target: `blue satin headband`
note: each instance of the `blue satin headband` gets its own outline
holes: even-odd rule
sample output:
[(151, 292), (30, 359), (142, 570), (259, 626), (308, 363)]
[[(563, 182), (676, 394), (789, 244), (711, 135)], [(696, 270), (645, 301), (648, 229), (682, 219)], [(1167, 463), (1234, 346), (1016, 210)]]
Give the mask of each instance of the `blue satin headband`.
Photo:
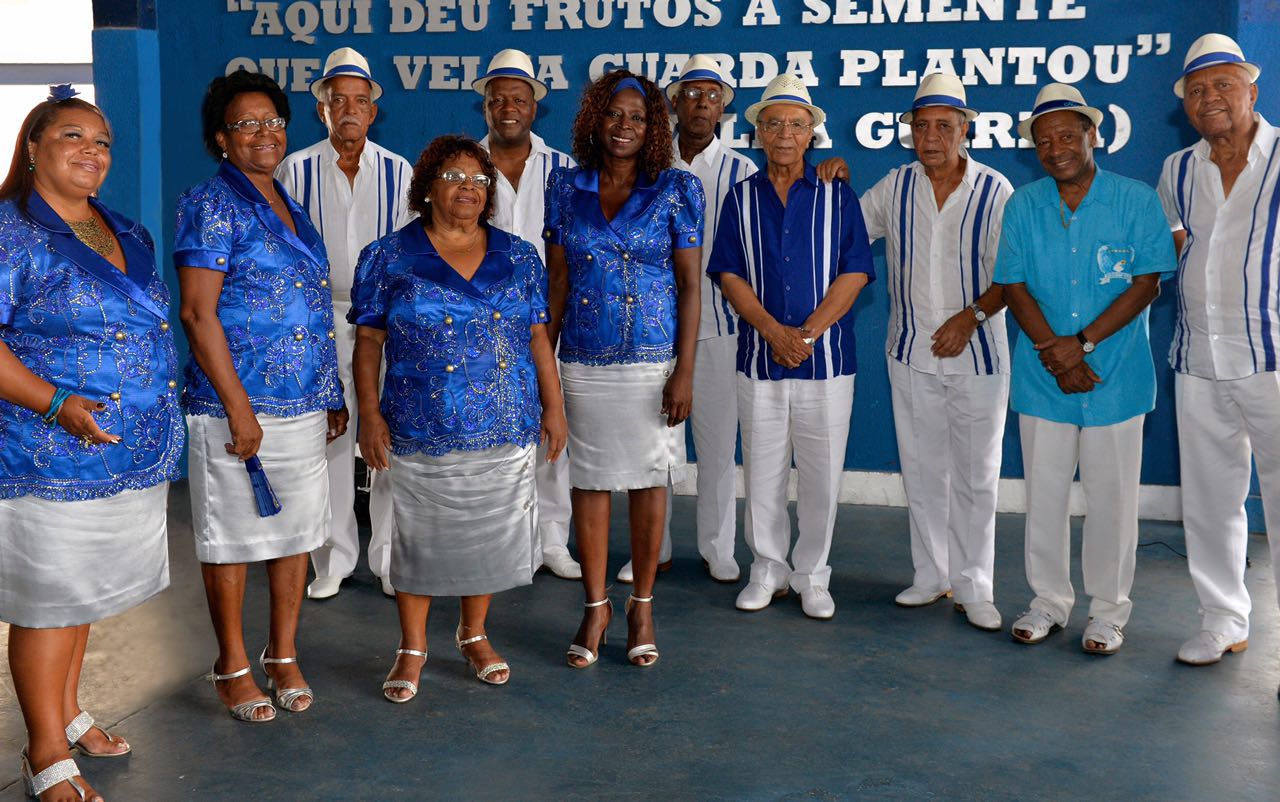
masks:
[(644, 88), (637, 79), (631, 76), (627, 76), (618, 82), (613, 89), (611, 95), (615, 95), (627, 89), (632, 89), (639, 92), (643, 96), (647, 98), (647, 94)]

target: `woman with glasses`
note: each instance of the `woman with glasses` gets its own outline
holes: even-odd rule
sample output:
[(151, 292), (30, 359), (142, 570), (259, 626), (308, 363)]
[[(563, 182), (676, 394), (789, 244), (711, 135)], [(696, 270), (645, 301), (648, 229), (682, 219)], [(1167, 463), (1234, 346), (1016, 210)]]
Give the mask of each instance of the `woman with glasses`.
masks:
[[(542, 440), (553, 462), (564, 448), (567, 430), (555, 360), (547, 333), (546, 273), (534, 245), (490, 225), (496, 171), (486, 151), (470, 138), (443, 135), (429, 144), (416, 161), (407, 203), (420, 218), (367, 247), (359, 258), (348, 320), (357, 326), (353, 365), (360, 416), (359, 444), (363, 457), (374, 470), (390, 470), (395, 524), (389, 569), (399, 609), (401, 639), (382, 693), (392, 703), (405, 703), (417, 694), (420, 673), (427, 659), (427, 620), (433, 596), (460, 596), (462, 609), (454, 643), (479, 681), (500, 686), (510, 680), (510, 668), (487, 641), (486, 618), (493, 593), (531, 583), (540, 552), (536, 526), (535, 453)], [(385, 355), (385, 387), (379, 397), (379, 377)]]
[(259, 662), (277, 706), (293, 713), (307, 710), (315, 698), (297, 665), (296, 633), (307, 573), (307, 554), (324, 543), (329, 512), (325, 445), (345, 431), (347, 415), (338, 378), (326, 252), (307, 215), (272, 177), (287, 148), (285, 129), (290, 113), (286, 95), (270, 77), (241, 71), (211, 81), (202, 104), (204, 147), (221, 163), (215, 176), (191, 188), (178, 199), (174, 252), (181, 288), (181, 317), (191, 348), (183, 397), (190, 438), (189, 472), (195, 540), (219, 652), (211, 675), (220, 699), (237, 721), (262, 722), (276, 718), (275, 708), (253, 678), (243, 635), (242, 609), (247, 563), (265, 561), (270, 590), (270, 627)]
[(651, 603), (666, 508), (666, 490), (685, 463), (683, 423), (692, 407), (692, 380), (700, 311), (700, 284), (704, 197), (700, 181), (690, 173), (670, 168), (673, 154), (666, 102), (653, 82), (624, 70), (604, 75), (585, 89), (574, 126), (573, 150), (580, 167), (554, 169), (546, 185), (546, 236), (551, 292), (551, 337), (558, 337), (570, 438), (573, 515), (583, 571), (586, 611), (566, 657), (571, 668), (586, 668), (595, 662), (612, 614), (605, 584), (612, 491), (628, 491), (634, 588), (626, 607), (628, 622), (627, 660), (638, 667), (651, 667), (658, 659)]

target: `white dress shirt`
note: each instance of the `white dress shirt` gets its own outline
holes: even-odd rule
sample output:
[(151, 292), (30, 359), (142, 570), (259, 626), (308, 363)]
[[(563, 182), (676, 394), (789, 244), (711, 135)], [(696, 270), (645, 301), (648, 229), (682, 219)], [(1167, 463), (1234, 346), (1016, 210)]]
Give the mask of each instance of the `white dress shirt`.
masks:
[[(545, 245), (543, 240), (545, 187), (547, 179), (554, 168), (562, 166), (576, 167), (574, 160), (566, 154), (550, 147), (536, 134), (530, 133), (531, 151), (525, 162), (517, 190), (501, 171), (497, 171), (497, 182), (495, 190), (494, 214), (490, 221), (491, 225), (520, 237), (532, 243), (545, 263)], [(489, 149), (488, 135), (479, 142), (482, 147)]]
[(348, 302), (356, 265), (361, 250), (376, 239), (394, 232), (417, 216), (408, 207), (407, 193), (412, 175), (412, 165), (402, 157), (366, 139), (355, 180), (351, 182), (337, 164), (339, 154), (328, 138), (286, 157), (277, 168), (275, 176), (294, 200), (305, 209), (324, 240), (330, 263), (330, 277), (335, 301)]
[(1178, 268), (1178, 315), (1169, 358), (1175, 371), (1202, 378), (1230, 380), (1277, 370), (1277, 351), (1280, 345), (1280, 135), (1260, 114), (1254, 114), (1258, 127), (1248, 153), (1246, 166), (1235, 181), (1229, 197), (1225, 197), (1219, 168), (1210, 159), (1210, 146), (1204, 139), (1166, 158), (1157, 189), (1172, 231), (1185, 230), (1187, 237)]
[(681, 159), (677, 132), (673, 143), (675, 154), (673, 167), (693, 173), (702, 183), (706, 199), (702, 261), (701, 313), (698, 340), (736, 334), (736, 316), (717, 285), (711, 281), (706, 273), (725, 195), (733, 185), (755, 173), (758, 169), (751, 160), (723, 144), (719, 137), (714, 137), (704, 150), (695, 156), (691, 164)]
[(860, 199), (870, 240), (885, 238), (890, 314), (886, 346), (889, 357), (920, 371), (930, 373), (984, 375), (1008, 373), (1010, 368), (1006, 326), (1003, 311), (978, 326), (966, 349), (958, 356), (940, 360), (932, 354), (932, 334), (948, 319), (974, 302), (991, 284), (999, 244), (1004, 207), (1013, 187), (1001, 173), (978, 162), (967, 153), (964, 178), (939, 209), (925, 167), (918, 161), (893, 169)]

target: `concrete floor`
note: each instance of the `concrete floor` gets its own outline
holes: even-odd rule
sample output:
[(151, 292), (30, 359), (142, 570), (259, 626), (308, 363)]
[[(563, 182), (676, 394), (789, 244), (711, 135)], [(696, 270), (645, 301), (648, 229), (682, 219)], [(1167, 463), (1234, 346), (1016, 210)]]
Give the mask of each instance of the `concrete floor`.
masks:
[[(893, 606), (892, 597), (911, 580), (904, 509), (842, 506), (831, 558), (837, 614), (831, 623), (807, 620), (794, 595), (755, 615), (734, 610), (735, 589), (706, 579), (693, 542), (693, 498), (675, 501), (676, 566), (656, 586), (660, 664), (643, 672), (624, 664), (625, 622), (618, 614), (599, 664), (583, 672), (566, 668), (563, 655), (580, 619), (580, 586), (541, 573), (533, 585), (497, 597), (488, 631), (514, 671), (508, 687), (482, 687), (450, 644), (457, 601), (440, 600), (430, 621), (431, 653), (418, 698), (406, 705), (389, 705), (379, 694), (398, 636), (395, 609), (363, 566), (336, 599), (305, 604), (300, 659), (319, 700), (310, 711), (258, 726), (236, 723), (223, 711), (203, 674), (216, 655), (191, 542), (186, 486), (177, 485), (171, 504), (173, 587), (160, 597), (94, 629), (82, 698), (86, 707), (127, 736), (135, 752), (125, 760), (80, 759), (80, 766), (109, 800), (549, 799), (1039, 799), (1208, 800), (1280, 798), (1280, 703), (1276, 699), (1280, 618), (1264, 538), (1252, 538), (1248, 583), (1256, 603), (1250, 649), (1208, 669), (1176, 665), (1172, 655), (1196, 625), (1196, 603), (1184, 560), (1162, 545), (1140, 547), (1133, 616), (1123, 652), (1109, 659), (1084, 655), (1078, 645), (1086, 614), (1080, 599), (1070, 627), (1034, 648), (973, 629), (946, 604), (911, 611)], [(1030, 599), (1022, 568), (1022, 516), (1002, 514), (997, 525), (997, 602), (1008, 623)], [(7, 675), (0, 695), (0, 802), (22, 799), (16, 763), (24, 732)], [(265, 631), (265, 576), (252, 571), (247, 616), (251, 652)], [(1141, 538), (1183, 550), (1181, 529), (1175, 525), (1143, 522)], [(612, 569), (624, 560), (625, 503), (617, 503)], [(627, 586), (614, 586), (610, 595), (620, 608)]]

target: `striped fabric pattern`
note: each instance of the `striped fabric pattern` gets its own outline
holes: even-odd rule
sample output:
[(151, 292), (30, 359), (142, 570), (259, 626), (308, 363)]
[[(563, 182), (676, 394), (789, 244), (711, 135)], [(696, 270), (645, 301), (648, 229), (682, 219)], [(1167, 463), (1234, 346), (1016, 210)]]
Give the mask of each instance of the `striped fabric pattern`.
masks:
[[(519, 187), (513, 187), (508, 179), (499, 170), (495, 193), (494, 212), (490, 225), (514, 234), (532, 243), (545, 263), (545, 244), (543, 239), (545, 190), (551, 172), (558, 167), (573, 167), (577, 164), (569, 155), (548, 146), (540, 136), (530, 133), (531, 149), (520, 178)], [(488, 150), (489, 136), (480, 141), (481, 146)]]

